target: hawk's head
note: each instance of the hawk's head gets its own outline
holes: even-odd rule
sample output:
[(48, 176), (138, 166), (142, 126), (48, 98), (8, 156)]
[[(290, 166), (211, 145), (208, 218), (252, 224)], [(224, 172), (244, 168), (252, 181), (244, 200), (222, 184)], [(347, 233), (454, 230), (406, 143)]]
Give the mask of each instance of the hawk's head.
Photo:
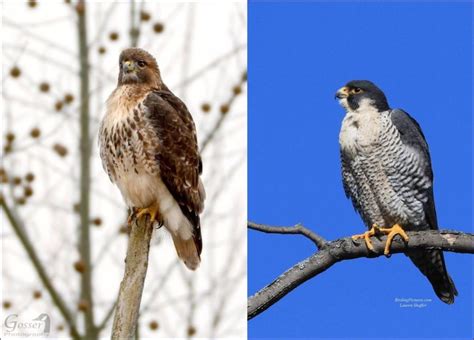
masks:
[(376, 85), (369, 81), (365, 80), (354, 80), (349, 82), (343, 87), (336, 92), (336, 98), (338, 98), (341, 105), (348, 111), (354, 111), (358, 109), (363, 105), (367, 105), (376, 109), (380, 112), (388, 110), (389, 106), (386, 98), (384, 94)]
[(137, 48), (130, 48), (125, 50), (120, 54), (119, 63), (120, 70), (119, 73), (118, 85), (129, 84), (143, 84), (153, 86), (159, 86), (162, 82), (158, 66), (156, 61), (153, 56), (144, 50)]

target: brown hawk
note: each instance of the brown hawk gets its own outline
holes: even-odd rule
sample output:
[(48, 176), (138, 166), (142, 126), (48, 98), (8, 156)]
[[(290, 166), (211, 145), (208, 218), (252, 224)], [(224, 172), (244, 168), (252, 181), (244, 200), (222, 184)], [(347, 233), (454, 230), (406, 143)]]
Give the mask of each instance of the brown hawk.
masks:
[(189, 269), (194, 270), (199, 266), (202, 244), (199, 215), (204, 209), (205, 192), (200, 176), (202, 172), (202, 163), (198, 148), (195, 126), (191, 115), (182, 101), (171, 92), (163, 82), (156, 60), (147, 52), (138, 48), (131, 48), (123, 51), (119, 59), (119, 68), (118, 85), (107, 100), (106, 113), (101, 123), (99, 135), (100, 154), (104, 168), (113, 183), (117, 185), (127, 205), (139, 217), (145, 214), (150, 215), (151, 220), (163, 225), (172, 236), (177, 253)]

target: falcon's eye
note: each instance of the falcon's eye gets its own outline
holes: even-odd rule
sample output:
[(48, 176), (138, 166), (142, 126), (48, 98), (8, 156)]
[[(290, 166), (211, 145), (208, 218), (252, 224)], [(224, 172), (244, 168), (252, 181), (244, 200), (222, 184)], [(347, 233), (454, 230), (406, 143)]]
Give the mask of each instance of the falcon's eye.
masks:
[(138, 66), (141, 68), (145, 67), (146, 66), (146, 62), (140, 60), (140, 61), (137, 62)]
[(354, 93), (361, 93), (362, 91), (362, 89), (360, 88), (355, 88), (351, 91)]

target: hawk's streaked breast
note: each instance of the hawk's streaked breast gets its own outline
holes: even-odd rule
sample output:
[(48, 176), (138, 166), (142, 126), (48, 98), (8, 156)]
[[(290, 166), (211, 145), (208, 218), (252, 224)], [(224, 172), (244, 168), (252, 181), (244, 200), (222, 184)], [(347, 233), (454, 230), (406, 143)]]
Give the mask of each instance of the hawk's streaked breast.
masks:
[(133, 95), (133, 86), (122, 86), (115, 91), (107, 102), (107, 110), (101, 127), (100, 140), (102, 157), (104, 161), (104, 166), (107, 170), (112, 181), (117, 184), (128, 205), (138, 207), (147, 207), (156, 200), (158, 195), (168, 191), (158, 176), (159, 172), (159, 167), (155, 159), (155, 152), (160, 146), (156, 133), (148, 122), (143, 101), (146, 95), (141, 96)]

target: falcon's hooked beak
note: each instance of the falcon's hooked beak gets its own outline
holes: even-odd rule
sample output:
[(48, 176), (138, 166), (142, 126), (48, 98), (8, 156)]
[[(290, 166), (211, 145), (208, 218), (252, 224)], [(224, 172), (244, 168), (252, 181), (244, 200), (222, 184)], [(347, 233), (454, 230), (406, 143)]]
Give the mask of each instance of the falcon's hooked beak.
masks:
[(127, 60), (128, 61), (124, 61), (122, 65), (122, 69), (124, 73), (130, 73), (135, 72), (137, 68), (135, 62)]
[(349, 88), (345, 86), (336, 91), (335, 98), (340, 99), (347, 98), (349, 95)]

